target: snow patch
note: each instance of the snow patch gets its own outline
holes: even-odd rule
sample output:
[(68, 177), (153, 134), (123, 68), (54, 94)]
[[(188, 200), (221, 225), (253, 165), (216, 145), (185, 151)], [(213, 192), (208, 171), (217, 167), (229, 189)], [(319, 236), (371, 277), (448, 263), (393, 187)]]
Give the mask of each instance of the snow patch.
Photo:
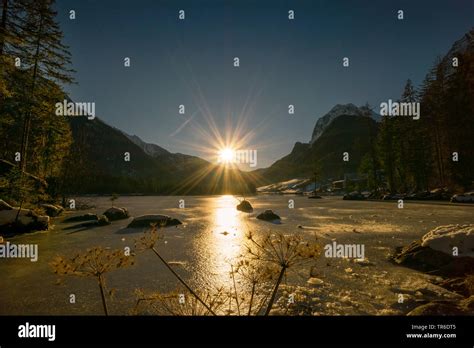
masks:
[(429, 232), (422, 237), (422, 246), (431, 248), (435, 250), (440, 251), (453, 256), (453, 248), (457, 246), (458, 252), (458, 256), (465, 256), (474, 257), (474, 227), (473, 223), (468, 225), (448, 225), (440, 226)]
[[(329, 126), (332, 121), (338, 117), (343, 115), (356, 116), (364, 116), (369, 112), (365, 106), (359, 107), (351, 103), (343, 105), (338, 104), (332, 108), (329, 112), (320, 118), (318, 120), (313, 131), (312, 137), (309, 143), (313, 144), (323, 133), (325, 129)], [(374, 112), (370, 110), (371, 117), (377, 122), (381, 120), (381, 116)]]

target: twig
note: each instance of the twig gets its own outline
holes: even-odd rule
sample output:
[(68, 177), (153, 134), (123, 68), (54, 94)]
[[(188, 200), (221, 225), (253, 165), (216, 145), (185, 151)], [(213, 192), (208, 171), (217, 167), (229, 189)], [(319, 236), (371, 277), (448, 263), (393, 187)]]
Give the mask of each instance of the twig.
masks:
[(155, 248), (154, 247), (150, 249), (156, 254), (156, 255), (172, 273), (186, 288), (212, 315), (216, 315), (212, 309), (191, 289), (188, 285), (173, 269), (161, 256)]

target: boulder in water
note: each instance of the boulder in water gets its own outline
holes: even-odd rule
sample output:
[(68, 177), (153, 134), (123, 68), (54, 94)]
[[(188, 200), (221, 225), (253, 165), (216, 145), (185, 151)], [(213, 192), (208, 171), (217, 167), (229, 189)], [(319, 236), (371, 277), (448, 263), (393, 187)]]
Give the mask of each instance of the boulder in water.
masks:
[(279, 221), (281, 218), (271, 210), (265, 210), (265, 211), (257, 216), (257, 219), (268, 221), (272, 222)]
[(236, 207), (236, 209), (243, 212), (249, 213), (253, 212), (253, 208), (249, 201), (245, 200), (242, 200)]
[(123, 219), (125, 219), (129, 217), (129, 214), (126, 208), (113, 207), (106, 210), (103, 215), (104, 215), (109, 219), (107, 220), (113, 221)]
[(98, 217), (97, 226), (102, 226), (109, 225), (110, 223), (110, 222), (107, 216), (105, 215), (101, 215)]
[(42, 204), (41, 207), (45, 209), (46, 214), (51, 217), (54, 217), (58, 216), (62, 213), (64, 209), (61, 207), (56, 205), (50, 204)]
[(0, 210), (0, 234), (8, 235), (12, 235), (20, 233), (24, 233), (41, 230), (48, 230), (49, 226), (49, 216), (45, 216), (39, 215), (33, 211), (28, 209), (21, 209), (12, 207), (12, 209), (8, 209)]
[(99, 216), (98, 218), (97, 214), (88, 213), (86, 214), (70, 217), (64, 220), (65, 223), (73, 222), (90, 221), (97, 221), (99, 220)]
[(0, 211), (7, 210), (12, 210), (13, 208), (13, 207), (4, 201), (0, 199)]
[[(451, 277), (460, 276), (474, 272), (474, 256), (472, 251), (474, 241), (473, 237), (474, 229), (474, 225), (448, 225), (438, 227), (424, 235), (421, 240), (414, 242), (398, 251), (394, 257), (395, 262), (418, 270), (435, 274)], [(452, 252), (457, 251), (456, 255)]]
[(457, 194), (451, 197), (450, 202), (455, 203), (474, 203), (474, 192), (467, 192), (469, 193), (461, 194)]
[(156, 214), (147, 214), (149, 215), (144, 215), (136, 217), (133, 220), (127, 227), (130, 228), (146, 227), (150, 227), (150, 225), (155, 224), (159, 227), (163, 227), (176, 226), (183, 223), (177, 219), (173, 218), (166, 215)]
[(104, 215), (100, 215), (90, 214), (91, 215), (86, 217), (90, 217), (94, 216), (96, 218), (94, 219), (84, 220), (77, 224), (70, 227), (66, 228), (67, 230), (71, 229), (86, 228), (86, 229), (91, 228), (104, 226), (112, 224), (111, 223), (108, 218)]
[(432, 230), (423, 236), (421, 240), (422, 241), (421, 245), (436, 250), (443, 252), (449, 255), (453, 255), (453, 247), (457, 248), (457, 256), (467, 256), (474, 257), (474, 224), (468, 225), (448, 225), (440, 226)]
[(353, 192), (348, 193), (343, 196), (343, 200), (365, 200), (366, 198), (363, 194), (357, 191), (353, 191)]

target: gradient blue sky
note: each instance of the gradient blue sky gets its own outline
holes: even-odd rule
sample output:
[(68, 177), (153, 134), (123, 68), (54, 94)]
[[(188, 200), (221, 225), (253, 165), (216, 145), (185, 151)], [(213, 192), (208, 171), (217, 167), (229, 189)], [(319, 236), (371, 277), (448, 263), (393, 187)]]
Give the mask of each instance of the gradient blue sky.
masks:
[[(210, 158), (218, 136), (215, 129), (225, 138), (227, 133), (235, 133), (240, 139), (247, 134), (240, 148), (258, 150), (258, 167), (265, 167), (290, 152), (296, 141), (309, 142), (315, 122), (336, 104), (352, 103), (359, 105), (369, 102), (373, 106), (379, 106), (380, 102), (399, 97), (406, 79), (410, 78), (418, 85), (438, 55), (444, 55), (453, 43), (474, 27), (474, 0), (380, 1), (350, 1), (206, 0), (196, 1), (118, 0), (57, 0), (58, 18), (71, 51), (78, 84), (65, 87), (74, 101), (95, 101), (97, 116), (111, 125), (169, 150)], [(186, 21), (180, 21), (177, 17), (179, 8), (186, 10)], [(342, 68), (342, 59), (345, 55), (350, 58), (350, 68)], [(395, 17), (398, 9), (404, 10), (405, 18), (402, 22)], [(130, 57), (132, 65), (129, 69), (123, 66), (123, 57)], [(186, 105), (186, 115), (178, 115), (178, 104)], [(295, 10), (295, 21), (288, 21), (288, 9)], [(295, 104), (295, 115), (288, 115), (288, 104)], [(233, 68), (234, 56), (240, 57), (240, 68)], [(76, 10), (76, 20), (69, 20), (70, 9)]]

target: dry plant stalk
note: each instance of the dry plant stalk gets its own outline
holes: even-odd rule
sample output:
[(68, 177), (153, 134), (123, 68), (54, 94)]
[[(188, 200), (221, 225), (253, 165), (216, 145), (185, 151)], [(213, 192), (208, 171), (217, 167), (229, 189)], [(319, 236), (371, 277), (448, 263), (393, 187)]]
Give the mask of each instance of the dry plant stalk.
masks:
[(122, 250), (111, 250), (100, 247), (96, 247), (86, 250), (86, 252), (78, 254), (71, 259), (61, 256), (56, 257), (50, 264), (55, 274), (62, 275), (70, 275), (82, 277), (93, 277), (97, 278), (101, 296), (104, 312), (107, 317), (108, 313), (108, 309), (105, 295), (106, 285), (104, 276), (107, 273), (114, 270), (123, 268), (134, 264), (134, 260), (133, 256), (126, 256)]
[(248, 243), (246, 244), (247, 254), (251, 260), (267, 263), (279, 267), (279, 273), (272, 292), (266, 309), (264, 315), (269, 314), (275, 301), (276, 295), (279, 287), (287, 270), (295, 266), (304, 264), (318, 257), (320, 253), (320, 249), (317, 244), (304, 241), (301, 235), (286, 235), (279, 233), (272, 233), (258, 240), (254, 236), (250, 231), (247, 235)]
[[(159, 253), (155, 246), (160, 237), (158, 233), (156, 224), (152, 224), (150, 230), (145, 232), (144, 235), (135, 242), (135, 247), (137, 251), (152, 250), (154, 253), (160, 260), (187, 290), (190, 293), (208, 310), (211, 314), (216, 315), (210, 306), (189, 286)], [(159, 226), (163, 228), (163, 225)]]
[(162, 315), (185, 316), (202, 316), (215, 315), (225, 303), (225, 298), (222, 288), (214, 292), (207, 291), (199, 292), (199, 298), (202, 298), (207, 304), (206, 306), (193, 295), (188, 298), (187, 297), (183, 303), (180, 303), (179, 298), (180, 295), (184, 295), (185, 290), (175, 290), (174, 292), (166, 293), (152, 292), (154, 293), (146, 294), (141, 290), (137, 289), (136, 291), (137, 301), (134, 312), (139, 315), (140, 311), (140, 305), (145, 303), (147, 311), (150, 311), (154, 314)]
[[(268, 297), (268, 294), (260, 294), (266, 292), (266, 288), (275, 280), (279, 270), (275, 265), (270, 264), (266, 264), (245, 258), (241, 258), (235, 265), (231, 267), (232, 278), (234, 279), (236, 274), (241, 278), (248, 287), (248, 289), (240, 290), (246, 294), (250, 293), (250, 295), (246, 297), (242, 297), (242, 303), (237, 303), (238, 308), (240, 311), (240, 305), (245, 305), (248, 307), (247, 312), (247, 317), (253, 314), (257, 314)], [(239, 298), (238, 292), (234, 282), (235, 297)], [(257, 310), (254, 310), (254, 304), (257, 300), (258, 303)]]

